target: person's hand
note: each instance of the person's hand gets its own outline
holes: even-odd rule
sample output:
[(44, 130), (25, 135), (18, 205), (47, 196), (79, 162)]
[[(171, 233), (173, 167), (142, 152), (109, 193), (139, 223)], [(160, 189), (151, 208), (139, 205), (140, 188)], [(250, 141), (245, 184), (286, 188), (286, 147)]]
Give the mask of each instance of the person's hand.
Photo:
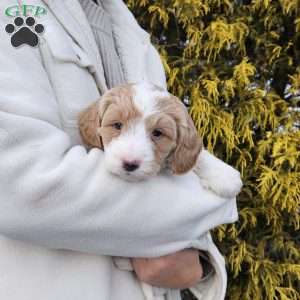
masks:
[(203, 270), (199, 258), (199, 254), (198, 250), (192, 249), (186, 249), (166, 256), (155, 258), (132, 258), (132, 264), (138, 279), (153, 286), (160, 287), (182, 289), (194, 286), (203, 276)]

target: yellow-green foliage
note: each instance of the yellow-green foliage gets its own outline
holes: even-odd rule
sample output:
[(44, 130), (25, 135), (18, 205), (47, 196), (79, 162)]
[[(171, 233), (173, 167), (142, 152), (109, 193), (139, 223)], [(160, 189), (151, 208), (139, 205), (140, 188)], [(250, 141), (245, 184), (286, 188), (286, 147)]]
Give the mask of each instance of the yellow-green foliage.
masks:
[(300, 93), (300, 0), (294, 0), (137, 0), (127, 0), (128, 5), (138, 18), (141, 25), (152, 34), (153, 41), (160, 53), (167, 73), (169, 89), (190, 105), (190, 112), (203, 139), (206, 147), (218, 156), (241, 171), (245, 187), (238, 198), (240, 220), (235, 224), (222, 226), (214, 231), (214, 237), (226, 259), (229, 275), (228, 300), (293, 300), (300, 299), (299, 289), (300, 265), (299, 231), (300, 227), (300, 130), (299, 104)]

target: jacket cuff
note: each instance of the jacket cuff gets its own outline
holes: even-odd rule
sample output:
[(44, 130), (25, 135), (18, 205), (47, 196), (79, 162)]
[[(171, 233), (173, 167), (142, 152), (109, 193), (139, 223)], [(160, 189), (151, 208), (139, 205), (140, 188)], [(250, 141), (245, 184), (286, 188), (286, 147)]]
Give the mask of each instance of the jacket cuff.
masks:
[(226, 291), (227, 281), (227, 276), (225, 266), (225, 262), (223, 257), (218, 250), (213, 241), (209, 232), (196, 241), (192, 243), (191, 247), (195, 248), (206, 253), (208, 257), (208, 261), (212, 268), (212, 272), (207, 271), (208, 273), (193, 287), (189, 289), (195, 297), (199, 300), (224, 300)]

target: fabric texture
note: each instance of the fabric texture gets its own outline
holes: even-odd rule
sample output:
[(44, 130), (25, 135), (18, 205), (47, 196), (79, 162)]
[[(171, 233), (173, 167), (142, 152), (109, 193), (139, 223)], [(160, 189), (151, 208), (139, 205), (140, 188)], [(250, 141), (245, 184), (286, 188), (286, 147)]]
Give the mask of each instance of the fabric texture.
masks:
[[(208, 231), (219, 224), (233, 222), (237, 219), (236, 200), (219, 197), (201, 186), (193, 171), (183, 176), (160, 176), (139, 184), (131, 184), (108, 174), (103, 167), (103, 152), (95, 148), (88, 152), (82, 144), (77, 125), (78, 113), (102, 95), (108, 88), (103, 65), (92, 30), (80, 5), (77, 0), (32, 0), (31, 5), (45, 6), (49, 13), (38, 20), (46, 27), (38, 48), (23, 46), (17, 49), (12, 47), (9, 35), (4, 31), (0, 32), (0, 195), (0, 299), (29, 300), (35, 299), (52, 300), (107, 300), (140, 300), (144, 298), (139, 284), (131, 272), (119, 270), (113, 263), (111, 256), (136, 257), (152, 257), (164, 255), (189, 247), (193, 247), (207, 251), (216, 273), (206, 283), (195, 286), (193, 290), (199, 299), (218, 300), (224, 298), (226, 286), (224, 260), (213, 243)], [(122, 1), (118, 0), (102, 1), (104, 9), (112, 20), (112, 30), (124, 72), (126, 81), (137, 81), (145, 77), (162, 87), (166, 87), (165, 76), (157, 52)], [(14, 20), (1, 13), (0, 24), (2, 28)], [(2, 0), (0, 6), (2, 12), (16, 2), (11, 0)]]
[(108, 88), (111, 88), (126, 82), (120, 59), (116, 50), (115, 41), (113, 35), (112, 25), (110, 17), (105, 11), (102, 6), (100, 2), (97, 4), (91, 0), (79, 0), (80, 3), (85, 13), (92, 30), (101, 56), (104, 69), (104, 74)]

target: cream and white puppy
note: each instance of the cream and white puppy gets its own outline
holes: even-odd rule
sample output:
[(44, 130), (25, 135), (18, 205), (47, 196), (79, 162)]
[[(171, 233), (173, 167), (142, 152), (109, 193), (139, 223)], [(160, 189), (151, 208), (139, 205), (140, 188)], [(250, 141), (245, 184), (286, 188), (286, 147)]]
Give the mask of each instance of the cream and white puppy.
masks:
[(90, 147), (97, 147), (105, 150), (105, 163), (108, 171), (128, 181), (135, 181), (144, 180), (164, 171), (169, 171), (173, 174), (178, 175), (183, 174), (193, 169), (198, 174), (203, 186), (224, 197), (235, 197), (241, 189), (242, 184), (239, 172), (215, 157), (202, 148), (202, 141), (198, 134), (193, 122), (186, 109), (180, 100), (166, 91), (152, 84), (145, 82), (130, 84), (116, 87), (106, 92), (99, 101), (94, 103), (80, 114), (79, 121), (80, 132), (84, 143)]
[[(93, 104), (80, 114), (79, 121), (80, 132), (84, 142), (87, 146), (101, 148), (105, 153), (105, 163), (108, 171), (128, 181), (136, 181), (145, 180), (164, 171), (169, 171), (175, 175), (183, 174), (193, 169), (197, 174), (203, 186), (224, 197), (233, 198), (239, 193), (242, 185), (239, 172), (215, 157), (202, 148), (202, 141), (198, 134), (193, 122), (186, 109), (180, 100), (166, 91), (146, 82), (116, 87), (106, 92), (101, 99)], [(146, 300), (164, 300), (168, 289), (154, 288), (146, 283), (140, 282)], [(133, 271), (130, 259), (114, 257), (114, 263), (120, 270)]]

